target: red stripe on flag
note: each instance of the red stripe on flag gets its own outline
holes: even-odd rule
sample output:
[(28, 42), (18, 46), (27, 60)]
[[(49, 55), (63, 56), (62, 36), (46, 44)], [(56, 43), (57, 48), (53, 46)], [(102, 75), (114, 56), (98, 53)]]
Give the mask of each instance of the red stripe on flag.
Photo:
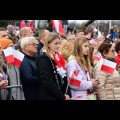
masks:
[(10, 55), (5, 57), (6, 59), (6, 61), (8, 64), (14, 62), (14, 59), (13, 55)]
[(70, 79), (70, 83), (71, 85), (75, 85), (75, 86), (79, 87), (81, 83), (82, 82), (76, 79), (72, 79), (74, 78)]
[(104, 65), (102, 65), (101, 70), (105, 71), (105, 72), (113, 74), (115, 69)]
[(12, 64), (17, 67), (19, 68), (22, 62), (18, 59), (14, 58), (14, 62)]

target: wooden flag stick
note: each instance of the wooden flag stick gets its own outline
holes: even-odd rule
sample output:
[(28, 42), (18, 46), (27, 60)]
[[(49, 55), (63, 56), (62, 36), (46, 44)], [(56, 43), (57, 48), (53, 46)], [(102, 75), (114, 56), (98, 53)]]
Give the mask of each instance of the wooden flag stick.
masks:
[(8, 77), (11, 66), (11, 64), (7, 64), (7, 71), (6, 78), (8, 81)]

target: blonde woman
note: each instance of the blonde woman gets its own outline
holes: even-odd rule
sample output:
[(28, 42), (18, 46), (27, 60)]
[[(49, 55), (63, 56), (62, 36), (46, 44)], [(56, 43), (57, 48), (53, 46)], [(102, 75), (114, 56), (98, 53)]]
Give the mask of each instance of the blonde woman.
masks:
[(43, 50), (42, 51), (42, 55), (40, 55), (38, 59), (37, 64), (39, 74), (39, 78), (40, 84), (39, 83), (38, 99), (41, 100), (69, 100), (70, 98), (66, 93), (67, 79), (65, 82), (64, 79), (66, 77), (65, 62), (64, 58), (59, 54), (60, 40), (59, 35), (58, 35), (54, 33), (50, 33), (47, 37), (45, 41)]
[(74, 48), (74, 44), (70, 42), (67, 42), (63, 43), (60, 47), (60, 51), (61, 53), (64, 57), (67, 63), (69, 57), (73, 52)]
[(90, 66), (89, 49), (89, 41), (87, 39), (83, 38), (77, 38), (79, 39), (75, 42), (73, 55), (69, 57), (67, 65), (67, 77), (69, 82), (69, 86), (71, 90), (72, 98), (76, 100), (86, 100), (88, 99), (88, 95), (89, 93), (93, 93), (92, 89), (98, 84), (98, 81), (97, 80), (93, 80), (93, 78), (91, 81), (90, 74), (91, 69)]

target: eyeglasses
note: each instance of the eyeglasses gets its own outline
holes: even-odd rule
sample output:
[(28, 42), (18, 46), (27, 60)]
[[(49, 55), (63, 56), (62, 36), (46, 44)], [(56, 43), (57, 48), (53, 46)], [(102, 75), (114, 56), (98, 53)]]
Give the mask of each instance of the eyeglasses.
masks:
[(108, 52), (115, 52), (115, 50), (113, 49)]

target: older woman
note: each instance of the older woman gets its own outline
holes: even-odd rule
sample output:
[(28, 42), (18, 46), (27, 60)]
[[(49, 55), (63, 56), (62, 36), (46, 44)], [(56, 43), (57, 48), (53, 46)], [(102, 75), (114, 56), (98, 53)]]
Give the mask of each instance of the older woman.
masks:
[(28, 100), (35, 100), (37, 99), (36, 95), (38, 90), (39, 81), (38, 76), (38, 72), (36, 64), (36, 60), (37, 48), (37, 40), (33, 37), (26, 37), (22, 39), (21, 42), (21, 47), (23, 52), (25, 56), (22, 62), (20, 69), (20, 76), (23, 87), (23, 90), (25, 95), (25, 99)]
[[(118, 72), (118, 71), (115, 70), (113, 74), (108, 73), (101, 70), (101, 63), (100, 61), (95, 65), (94, 74), (95, 78), (99, 79), (99, 85), (97, 85), (97, 90), (96, 88), (97, 94), (97, 98), (100, 100), (120, 100), (120, 76)], [(115, 51), (112, 46), (112, 44), (104, 42), (104, 43), (101, 44), (98, 50), (102, 55), (102, 58), (106, 59), (111, 60), (111, 58), (115, 58)]]

